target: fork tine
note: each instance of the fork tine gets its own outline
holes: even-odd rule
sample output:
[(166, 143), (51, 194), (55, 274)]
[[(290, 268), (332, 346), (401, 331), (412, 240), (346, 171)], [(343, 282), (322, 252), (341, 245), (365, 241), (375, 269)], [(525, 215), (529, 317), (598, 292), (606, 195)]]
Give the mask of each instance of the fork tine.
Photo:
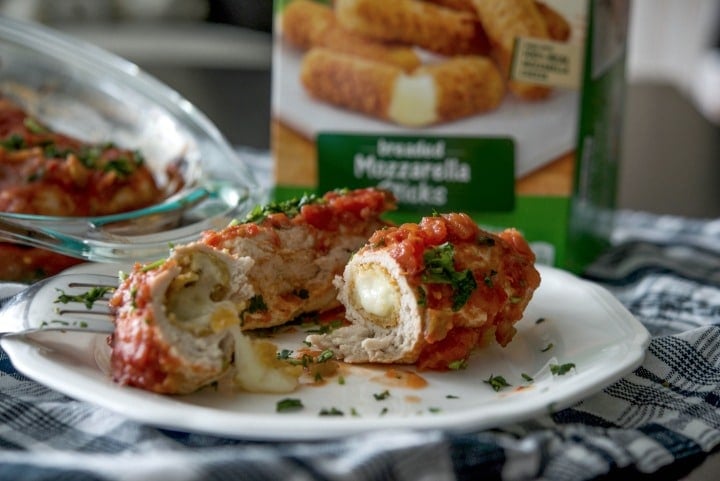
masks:
[[(118, 286), (118, 279), (112, 276), (97, 274), (60, 274), (32, 285), (11, 299), (0, 312), (0, 333), (4, 334), (50, 326), (67, 330), (79, 330), (112, 332), (113, 326), (107, 301), (107, 290)], [(99, 287), (103, 290), (101, 295), (83, 297), (92, 289)], [(78, 303), (85, 304), (85, 309), (77, 308)], [(72, 305), (65, 307), (57, 303), (63, 304), (72, 303)]]

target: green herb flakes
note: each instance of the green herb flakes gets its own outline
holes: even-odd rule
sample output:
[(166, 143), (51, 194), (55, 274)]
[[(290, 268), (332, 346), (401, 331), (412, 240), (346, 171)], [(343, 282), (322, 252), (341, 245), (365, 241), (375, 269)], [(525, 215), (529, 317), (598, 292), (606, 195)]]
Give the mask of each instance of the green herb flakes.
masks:
[(294, 398), (286, 398), (277, 402), (276, 407), (276, 412), (281, 412), (296, 411), (301, 409), (304, 407), (300, 399)]
[(322, 363), (326, 362), (334, 357), (334, 353), (331, 349), (326, 349), (319, 354), (315, 360), (316, 363)]
[(558, 375), (558, 376), (567, 374), (571, 370), (576, 368), (576, 365), (573, 363), (566, 363), (561, 365), (553, 364), (550, 365), (550, 370), (553, 375)]
[(155, 269), (161, 266), (165, 263), (166, 259), (160, 259), (153, 262), (146, 264), (141, 268), (141, 272), (147, 272)]
[(320, 416), (344, 416), (344, 412), (340, 410), (335, 407), (331, 407), (330, 409), (324, 408), (321, 409), (319, 413)]
[(330, 333), (336, 329), (342, 327), (343, 321), (339, 319), (335, 319), (328, 323), (324, 323), (320, 324), (316, 323), (304, 323), (301, 327), (306, 333), (319, 334), (326, 334)]
[(454, 246), (447, 242), (436, 247), (427, 249), (424, 254), (425, 271), (423, 275), (423, 282), (445, 284), (450, 284), (453, 291), (452, 311), (458, 311), (463, 307), (477, 287), (476, 281), (471, 270), (457, 271), (454, 264)]
[(377, 400), (379, 401), (387, 399), (389, 396), (390, 398), (390, 394), (389, 390), (385, 390), (384, 392), (372, 394), (376, 401)]
[(503, 376), (497, 376), (491, 375), (488, 379), (483, 381), (485, 383), (490, 385), (494, 391), (498, 392), (502, 389), (513, 386), (507, 382)]
[(461, 359), (450, 362), (447, 367), (451, 370), (463, 370), (467, 368), (468, 364), (466, 359)]
[(250, 313), (263, 312), (267, 311), (268, 307), (263, 298), (262, 295), (254, 295), (249, 301), (249, 305), (244, 312)]
[(257, 206), (244, 218), (243, 223), (259, 223), (271, 214), (279, 213), (283, 213), (290, 218), (299, 215), (301, 208), (305, 205), (315, 204), (324, 202), (324, 199), (314, 194), (306, 194), (299, 198), (295, 198), (283, 201), (272, 202), (262, 206)]
[(95, 286), (84, 293), (76, 295), (70, 295), (59, 289), (57, 289), (60, 293), (54, 302), (59, 303), (66, 304), (70, 302), (76, 302), (83, 303), (87, 309), (92, 309), (95, 302), (102, 299), (104, 295), (113, 290), (113, 287), (103, 286)]

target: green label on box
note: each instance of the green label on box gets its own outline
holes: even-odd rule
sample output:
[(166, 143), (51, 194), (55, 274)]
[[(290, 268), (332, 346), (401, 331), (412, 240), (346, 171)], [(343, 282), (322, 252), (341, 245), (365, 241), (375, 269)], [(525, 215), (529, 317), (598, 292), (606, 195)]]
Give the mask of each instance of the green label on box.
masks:
[(317, 136), (318, 164), (318, 191), (323, 192), (341, 187), (354, 188), (374, 186), (392, 191), (396, 196), (400, 209), (419, 211), (441, 210), (446, 211), (512, 211), (515, 205), (514, 142), (508, 138), (441, 137), (356, 135), (323, 133)]

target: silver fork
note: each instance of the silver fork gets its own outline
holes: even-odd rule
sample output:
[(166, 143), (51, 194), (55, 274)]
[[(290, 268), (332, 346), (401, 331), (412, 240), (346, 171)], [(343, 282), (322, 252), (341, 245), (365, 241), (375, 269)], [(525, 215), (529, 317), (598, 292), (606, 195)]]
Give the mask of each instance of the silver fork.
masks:
[(35, 283), (8, 300), (0, 311), (0, 336), (4, 338), (25, 336), (35, 333), (49, 331), (78, 331), (92, 333), (111, 333), (114, 329), (107, 300), (118, 283), (117, 277), (98, 274), (61, 274)]

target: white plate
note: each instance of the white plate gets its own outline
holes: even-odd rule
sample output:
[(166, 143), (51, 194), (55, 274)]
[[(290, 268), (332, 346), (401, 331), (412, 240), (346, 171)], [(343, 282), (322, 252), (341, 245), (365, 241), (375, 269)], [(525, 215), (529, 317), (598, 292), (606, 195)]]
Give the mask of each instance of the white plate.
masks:
[[(223, 392), (209, 388), (188, 396), (163, 396), (112, 383), (107, 372), (108, 349), (103, 336), (80, 333), (46, 333), (42, 342), (3, 338), (1, 343), (17, 369), (29, 377), (69, 396), (101, 406), (143, 423), (171, 429), (249, 439), (288, 440), (331, 438), (381, 429), (440, 429), (456, 432), (466, 432), (500, 426), (566, 407), (598, 391), (637, 367), (642, 361), (649, 339), (648, 331), (606, 290), (558, 269), (540, 266), (542, 282), (518, 327), (516, 338), (505, 348), (494, 346), (472, 355), (467, 369), (442, 373), (416, 372), (410, 367), (341, 366), (345, 384), (332, 377), (322, 385), (303, 385), (289, 396)], [(392, 368), (418, 375), (428, 383), (424, 388), (394, 385), (385, 373)], [(273, 338), (280, 347), (301, 349), (305, 332), (298, 331)], [(287, 397), (300, 399), (305, 408), (295, 412), (276, 412), (276, 402)], [(72, 270), (76, 272), (118, 272), (111, 265), (88, 264)], [(492, 375), (504, 377), (513, 386), (496, 392), (485, 381)], [(564, 375), (552, 375), (548, 365), (574, 363), (577, 367)], [(344, 416), (320, 416), (320, 410), (334, 408), (342, 411)], [(386, 390), (390, 395), (381, 401), (374, 397)], [(533, 383), (523, 381), (523, 372), (533, 377)]]

